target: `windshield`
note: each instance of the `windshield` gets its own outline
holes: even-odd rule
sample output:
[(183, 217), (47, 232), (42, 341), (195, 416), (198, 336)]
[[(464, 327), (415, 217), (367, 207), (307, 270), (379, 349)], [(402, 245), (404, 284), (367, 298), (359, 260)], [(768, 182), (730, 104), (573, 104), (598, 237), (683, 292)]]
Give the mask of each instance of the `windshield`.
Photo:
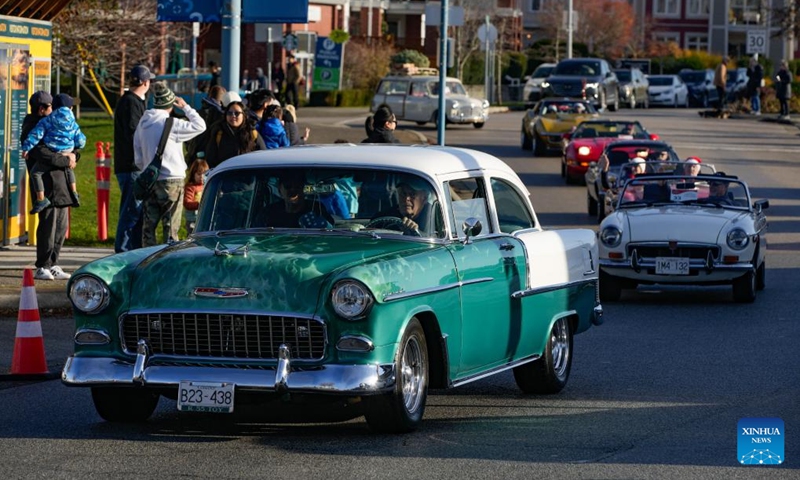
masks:
[(645, 139), (649, 138), (648, 134), (638, 122), (630, 122), (622, 121), (618, 122), (608, 121), (602, 122), (584, 122), (580, 124), (572, 134), (572, 138), (595, 138), (599, 137), (622, 138), (627, 138), (632, 139), (636, 138)]
[(661, 175), (657, 176), (642, 176), (632, 179), (626, 183), (619, 197), (619, 208), (626, 208), (639, 207), (653, 203), (668, 204), (697, 205), (707, 207), (719, 208), (748, 209), (750, 204), (748, 192), (745, 186), (742, 182), (730, 177), (710, 175), (693, 176), (689, 175)]
[(553, 75), (578, 76), (599, 76), (601, 71), (601, 66), (599, 61), (562, 61), (554, 68)]
[(631, 74), (630, 70), (619, 70), (615, 71), (615, 73), (618, 78), (619, 81), (624, 82), (630, 82), (631, 80)]
[(432, 186), (424, 179), (407, 173), (339, 168), (264, 168), (225, 171), (211, 176), (203, 194), (203, 198), (198, 214), (196, 233), (259, 228), (286, 229), (340, 229), (353, 232), (361, 231), (432, 238), (444, 236), (438, 199)]
[(553, 66), (540, 66), (532, 73), (532, 78), (545, 78), (549, 76), (552, 72), (554, 68)]
[(649, 78), (649, 82), (650, 86), (673, 86), (673, 77), (667, 76), (662, 77), (660, 76), (654, 76)]
[[(445, 85), (446, 85), (446, 89), (445, 93), (447, 94), (466, 95), (466, 91), (461, 83), (456, 81), (447, 81)], [(439, 92), (439, 81), (435, 82), (430, 82), (429, 87), (433, 94), (438, 96)]]
[(543, 115), (570, 114), (591, 114), (596, 112), (593, 106), (587, 102), (581, 101), (573, 101), (565, 100), (563, 101), (555, 101), (543, 102), (540, 106), (538, 114)]
[[(706, 77), (706, 73), (702, 71), (693, 71), (691, 72), (682, 72), (678, 75), (687, 83), (700, 83), (705, 81)], [(651, 82), (652, 84), (652, 77)]]

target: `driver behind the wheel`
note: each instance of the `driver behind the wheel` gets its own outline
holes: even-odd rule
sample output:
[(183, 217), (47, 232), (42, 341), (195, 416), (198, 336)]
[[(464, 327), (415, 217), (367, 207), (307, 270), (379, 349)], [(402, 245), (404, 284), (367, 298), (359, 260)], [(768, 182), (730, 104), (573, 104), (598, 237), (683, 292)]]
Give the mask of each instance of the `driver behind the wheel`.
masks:
[[(402, 180), (397, 185), (395, 191), (397, 201), (395, 206), (377, 213), (371, 220), (375, 223), (381, 223), (381, 225), (374, 225), (378, 228), (398, 229), (406, 235), (423, 236), (430, 236), (431, 232), (430, 222), (431, 214), (431, 190), (424, 180), (409, 177)], [(393, 221), (390, 219), (398, 219)]]

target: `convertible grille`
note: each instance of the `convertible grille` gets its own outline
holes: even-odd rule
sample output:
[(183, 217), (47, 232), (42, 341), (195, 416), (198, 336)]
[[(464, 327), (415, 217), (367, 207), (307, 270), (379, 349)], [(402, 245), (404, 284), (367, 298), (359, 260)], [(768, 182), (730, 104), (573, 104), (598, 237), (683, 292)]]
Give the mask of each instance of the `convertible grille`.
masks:
[(640, 259), (653, 259), (656, 257), (674, 257), (705, 260), (709, 256), (709, 251), (714, 259), (718, 259), (720, 254), (719, 247), (715, 245), (710, 245), (706, 246), (700, 245), (682, 245), (678, 244), (675, 249), (670, 248), (669, 244), (651, 244), (643, 245), (629, 244), (627, 248), (627, 253), (630, 258), (635, 250)]
[(221, 358), (256, 359), (277, 359), (279, 345), (287, 345), (293, 359), (321, 359), (324, 354), (326, 333), (324, 324), (317, 320), (286, 316), (204, 313), (145, 313), (124, 315), (121, 324), (121, 337), (125, 351), (132, 353), (136, 351), (137, 342), (144, 338), (154, 355)]

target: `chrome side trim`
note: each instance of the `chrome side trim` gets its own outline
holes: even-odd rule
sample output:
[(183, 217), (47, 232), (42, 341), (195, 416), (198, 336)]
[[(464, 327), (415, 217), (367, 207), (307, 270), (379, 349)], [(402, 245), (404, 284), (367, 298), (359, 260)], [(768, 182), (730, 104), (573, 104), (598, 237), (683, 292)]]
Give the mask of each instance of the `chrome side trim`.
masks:
[(451, 383), (451, 387), (456, 387), (482, 379), (490, 376), (537, 360), (541, 358), (537, 353), (523, 358), (491, 369), (480, 373), (457, 380)]
[[(285, 383), (287, 392), (352, 395), (366, 395), (390, 392), (395, 387), (396, 376), (393, 364), (365, 364), (361, 365), (328, 365), (316, 367), (290, 367)], [(268, 374), (278, 370), (274, 367), (256, 370), (211, 367), (151, 365), (142, 371), (143, 386), (157, 388), (177, 388), (182, 380), (201, 382), (234, 383), (237, 389), (260, 392), (276, 392), (275, 377)], [(112, 358), (80, 357), (71, 356), (67, 359), (62, 374), (62, 382), (68, 386), (102, 386), (135, 387), (139, 385), (133, 381), (134, 364)]]
[(438, 292), (456, 288), (460, 288), (467, 285), (490, 282), (495, 279), (491, 277), (483, 277), (476, 279), (458, 282), (432, 287), (406, 292), (391, 293), (383, 297), (383, 302), (389, 302)]
[(593, 278), (589, 279), (584, 279), (541, 287), (537, 287), (518, 291), (512, 293), (511, 298), (517, 299), (538, 294), (540, 294), (558, 290), (580, 286), (587, 284), (592, 284), (597, 282), (597, 278)]
[(143, 339), (139, 339), (137, 347), (137, 355), (133, 369), (132, 382), (144, 385), (144, 373), (147, 367), (149, 353), (146, 341)]
[(287, 381), (290, 370), (290, 353), (289, 348), (284, 344), (280, 344), (278, 351), (278, 363), (275, 376), (275, 390), (278, 391), (283, 392), (287, 390)]

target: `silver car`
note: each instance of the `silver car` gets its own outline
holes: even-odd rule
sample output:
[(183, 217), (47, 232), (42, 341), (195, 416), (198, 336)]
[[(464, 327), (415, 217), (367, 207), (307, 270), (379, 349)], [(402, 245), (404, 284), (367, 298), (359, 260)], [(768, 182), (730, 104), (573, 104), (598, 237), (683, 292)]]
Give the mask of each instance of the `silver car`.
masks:
[[(429, 122), (436, 124), (438, 120), (439, 92), (439, 77), (432, 75), (390, 75), (381, 80), (371, 103), (371, 112), (375, 111), (382, 106), (388, 106), (399, 120), (415, 121), (418, 125), (423, 125)], [(447, 78), (445, 86), (446, 102), (446, 108), (445, 115), (447, 123), (460, 124), (471, 124), (476, 128), (482, 128), (488, 119), (488, 112), (489, 104), (488, 100), (470, 97), (461, 82), (455, 78)]]

